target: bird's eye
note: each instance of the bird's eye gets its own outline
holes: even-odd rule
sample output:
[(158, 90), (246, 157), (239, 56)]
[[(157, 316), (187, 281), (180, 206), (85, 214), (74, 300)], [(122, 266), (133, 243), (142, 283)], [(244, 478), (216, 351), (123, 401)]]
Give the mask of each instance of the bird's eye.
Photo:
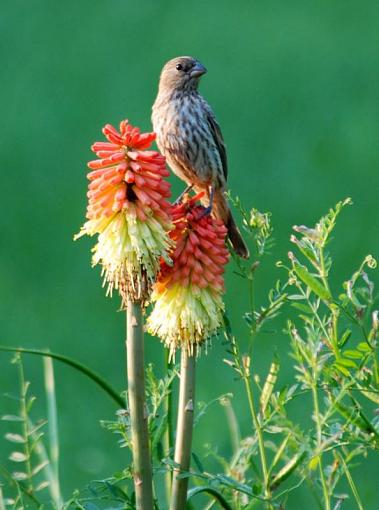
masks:
[(180, 71), (184, 68), (183, 67), (182, 64), (177, 64), (176, 67), (177, 70)]

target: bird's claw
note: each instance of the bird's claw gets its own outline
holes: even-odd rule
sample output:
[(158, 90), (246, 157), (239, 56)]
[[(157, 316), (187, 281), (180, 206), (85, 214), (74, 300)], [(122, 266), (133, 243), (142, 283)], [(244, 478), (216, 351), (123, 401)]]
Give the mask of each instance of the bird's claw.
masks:
[(173, 205), (178, 205), (182, 203), (184, 196), (190, 192), (192, 190), (193, 186), (194, 185), (190, 185), (185, 188), (185, 189), (178, 197), (174, 202)]
[(175, 201), (173, 203), (174, 206), (179, 205), (182, 203), (183, 198), (183, 194), (182, 194), (180, 195), (179, 195)]
[(212, 210), (212, 206), (210, 206), (203, 208), (203, 209), (199, 214), (196, 219), (198, 221), (204, 217), (211, 214)]

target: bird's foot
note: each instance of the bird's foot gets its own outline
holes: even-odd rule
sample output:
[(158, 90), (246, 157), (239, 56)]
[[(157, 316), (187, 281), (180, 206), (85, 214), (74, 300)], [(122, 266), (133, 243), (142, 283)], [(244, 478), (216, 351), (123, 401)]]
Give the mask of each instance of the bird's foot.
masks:
[(203, 218), (203, 217), (208, 216), (212, 213), (212, 206), (207, 206), (209, 207), (204, 207), (202, 211), (201, 210), (196, 219), (198, 221)]
[(193, 186), (194, 185), (190, 185), (185, 188), (185, 189), (178, 197), (174, 202), (173, 205), (179, 205), (182, 201), (185, 195), (189, 193), (192, 190)]

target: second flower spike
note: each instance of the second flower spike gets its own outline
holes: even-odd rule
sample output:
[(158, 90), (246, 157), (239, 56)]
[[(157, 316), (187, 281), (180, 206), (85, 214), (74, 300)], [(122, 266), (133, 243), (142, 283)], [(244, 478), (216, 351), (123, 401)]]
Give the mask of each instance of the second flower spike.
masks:
[(177, 348), (187, 349), (191, 356), (196, 352), (196, 348), (209, 338), (222, 324), (224, 282), (223, 277), (224, 269), (229, 257), (225, 242), (227, 230), (220, 220), (215, 219), (206, 213), (205, 208), (197, 202), (201, 195), (185, 199), (183, 203), (173, 206), (172, 215), (175, 227), (170, 236), (175, 244), (171, 257), (173, 261), (173, 265), (162, 262), (161, 270), (153, 294), (154, 308), (148, 320), (148, 328), (149, 332), (160, 337), (173, 354)]

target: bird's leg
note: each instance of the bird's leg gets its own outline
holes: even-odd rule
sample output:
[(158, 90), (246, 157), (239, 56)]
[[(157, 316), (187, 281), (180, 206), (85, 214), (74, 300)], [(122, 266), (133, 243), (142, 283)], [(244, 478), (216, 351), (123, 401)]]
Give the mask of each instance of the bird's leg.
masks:
[(175, 200), (174, 205), (177, 205), (181, 203), (184, 196), (192, 190), (193, 186), (193, 184), (189, 185), (184, 189), (184, 191), (178, 196), (179, 197)]
[(211, 184), (208, 189), (209, 205), (203, 209), (203, 211), (199, 214), (198, 219), (200, 219), (203, 217), (212, 213), (214, 199), (214, 195), (215, 189)]

